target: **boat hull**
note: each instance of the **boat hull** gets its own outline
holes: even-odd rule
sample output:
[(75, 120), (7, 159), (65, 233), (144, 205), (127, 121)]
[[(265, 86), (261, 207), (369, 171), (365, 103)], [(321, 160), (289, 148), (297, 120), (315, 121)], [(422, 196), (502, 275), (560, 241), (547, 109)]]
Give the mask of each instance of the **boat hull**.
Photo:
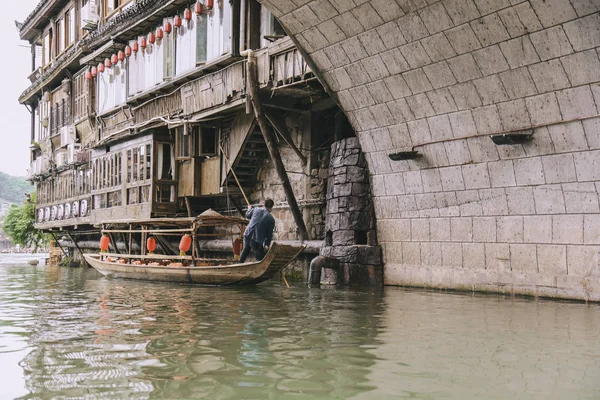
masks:
[(264, 259), (256, 262), (220, 266), (184, 267), (154, 266), (126, 264), (105, 261), (100, 254), (84, 254), (86, 261), (102, 274), (109, 277), (164, 282), (210, 285), (230, 285), (257, 284), (273, 277), (297, 258), (305, 246), (292, 246), (273, 243)]

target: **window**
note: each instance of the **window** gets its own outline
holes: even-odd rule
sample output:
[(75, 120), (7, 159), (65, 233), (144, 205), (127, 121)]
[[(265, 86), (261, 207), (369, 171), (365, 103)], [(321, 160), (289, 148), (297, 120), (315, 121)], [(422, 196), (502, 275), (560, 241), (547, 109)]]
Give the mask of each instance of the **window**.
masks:
[(45, 66), (49, 65), (51, 61), (52, 55), (52, 41), (53, 37), (51, 29), (44, 35), (43, 42), (43, 54), (42, 65)]
[(157, 154), (157, 181), (155, 185), (156, 192), (155, 197), (155, 201), (159, 203), (176, 202), (176, 187), (174, 182), (175, 158), (172, 153), (174, 147), (170, 144), (164, 143), (158, 143), (157, 146), (158, 151)]
[(260, 23), (261, 29), (261, 47), (266, 47), (269, 43), (274, 41), (287, 35), (278, 20), (274, 17), (272, 13), (265, 8), (266, 7), (261, 6), (261, 19)]
[(230, 52), (232, 39), (231, 33), (232, 15), (232, 6), (229, 1), (223, 1), (219, 2), (219, 5), (214, 7), (213, 11), (209, 17), (207, 23), (207, 61), (210, 61)]
[(161, 180), (174, 180), (174, 159), (172, 156), (172, 148), (171, 144), (159, 143), (158, 146), (158, 157), (157, 161), (158, 179)]
[(218, 153), (217, 150), (217, 139), (218, 141), (217, 129), (213, 127), (202, 127), (200, 130), (200, 137), (199, 144), (198, 155), (205, 156), (214, 156)]
[(131, 1), (132, 0), (104, 0), (105, 2), (104, 11), (104, 15), (107, 16), (111, 15), (113, 13), (122, 6), (127, 3)]
[(57, 21), (56, 26), (57, 48), (57, 53), (60, 54), (64, 51), (65, 47), (65, 19), (66, 18), (62, 17)]
[(66, 12), (65, 17), (65, 22), (66, 26), (65, 30), (66, 36), (66, 45), (67, 47), (72, 44), (75, 40), (75, 13), (73, 7)]
[[(165, 80), (173, 77), (174, 73), (174, 34), (165, 34), (161, 44), (162, 48), (163, 58), (163, 77)], [(172, 20), (165, 20), (164, 23), (168, 22), (173, 23)]]
[(188, 126), (183, 126), (175, 128), (175, 132), (177, 153), (176, 155), (177, 159), (188, 159), (193, 156), (192, 151), (192, 144), (193, 136), (190, 131), (192, 128)]
[[(175, 68), (175, 74), (178, 76), (183, 74), (195, 68), (196, 64), (196, 33), (197, 19), (192, 19), (190, 22), (183, 19), (183, 23), (181, 27), (174, 29), (173, 33), (176, 51), (175, 58), (176, 67)], [(200, 20), (208, 17), (199, 17)]]

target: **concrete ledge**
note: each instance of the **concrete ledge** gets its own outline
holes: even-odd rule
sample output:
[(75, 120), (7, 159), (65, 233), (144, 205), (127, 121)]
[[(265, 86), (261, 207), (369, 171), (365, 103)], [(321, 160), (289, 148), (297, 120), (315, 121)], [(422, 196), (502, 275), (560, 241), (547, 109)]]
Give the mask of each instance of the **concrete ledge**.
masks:
[(508, 294), (513, 294), (562, 299), (572, 299), (596, 302), (600, 302), (600, 276), (583, 277), (566, 275), (562, 276), (556, 276), (541, 274), (525, 274), (513, 271), (505, 272), (481, 269), (457, 269), (434, 267), (426, 267), (418, 265), (388, 264), (384, 268), (384, 284), (392, 286), (403, 286), (461, 290), (479, 292), (490, 292)]

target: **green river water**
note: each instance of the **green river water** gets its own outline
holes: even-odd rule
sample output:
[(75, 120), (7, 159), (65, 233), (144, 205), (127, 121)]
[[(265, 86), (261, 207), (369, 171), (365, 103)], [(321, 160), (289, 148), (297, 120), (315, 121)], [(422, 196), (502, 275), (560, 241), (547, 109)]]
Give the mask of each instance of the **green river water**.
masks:
[(600, 305), (490, 295), (446, 293), (386, 287), (382, 290), (307, 288), (299, 282), (288, 289), (277, 281), (253, 287), (231, 288), (197, 287), (108, 279), (90, 269), (69, 269), (27, 265), (28, 255), (0, 255), (0, 399), (313, 399), (600, 399)]

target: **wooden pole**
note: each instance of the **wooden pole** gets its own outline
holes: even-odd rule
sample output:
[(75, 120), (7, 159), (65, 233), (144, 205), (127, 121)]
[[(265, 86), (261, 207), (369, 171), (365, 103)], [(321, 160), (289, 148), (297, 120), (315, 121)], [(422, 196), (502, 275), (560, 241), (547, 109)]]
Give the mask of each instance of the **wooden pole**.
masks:
[(63, 248), (60, 244), (56, 236), (53, 232), (50, 232), (50, 233), (53, 238), (55, 242), (61, 250), (65, 256), (66, 257), (68, 257), (68, 254)]
[(114, 248), (115, 249), (115, 253), (120, 254), (121, 254), (120, 250), (118, 249), (118, 245), (112, 232), (107, 232), (108, 236), (110, 237), (110, 241)]
[(298, 228), (300, 240), (303, 241), (308, 239), (308, 233), (300, 210), (287, 175), (284, 164), (278, 151), (274, 136), (272, 132), (268, 127), (259, 96), (256, 59), (253, 54), (249, 54), (247, 64), (248, 91), (254, 111), (254, 114), (261, 131), (271, 157), (274, 163), (276, 170), (281, 181), (289, 205)]
[(133, 225), (129, 224), (129, 231), (130, 229), (128, 240), (128, 254), (132, 254), (133, 239), (132, 230), (132, 226)]
[(225, 158), (230, 170), (231, 171), (240, 190), (248, 206), (250, 206), (250, 203), (239, 181), (231, 163), (227, 155), (223, 149), (223, 148), (220, 143), (219, 146), (224, 157)]
[(295, 153), (300, 159), (303, 165), (306, 166), (307, 164), (307, 159), (298, 148), (294, 143), (284, 122), (278, 118), (275, 114), (267, 112), (266, 117), (271, 124), (279, 134), (286, 143), (292, 148)]

